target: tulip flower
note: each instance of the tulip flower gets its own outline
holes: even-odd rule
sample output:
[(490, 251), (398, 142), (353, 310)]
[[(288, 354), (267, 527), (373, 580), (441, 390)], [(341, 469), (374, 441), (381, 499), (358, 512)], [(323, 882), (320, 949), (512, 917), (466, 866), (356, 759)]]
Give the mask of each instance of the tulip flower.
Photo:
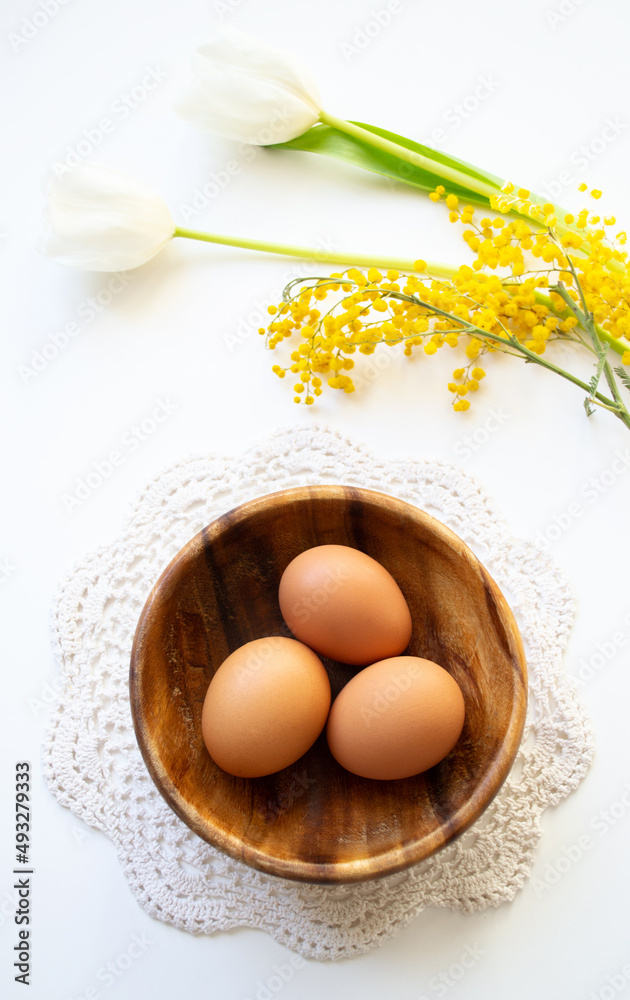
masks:
[[(84, 270), (103, 271), (121, 271), (134, 268), (150, 260), (175, 236), (211, 243), (335, 264), (353, 262), (361, 266), (380, 266), (408, 270), (414, 270), (413, 260), (351, 252), (337, 252), (238, 237), (226, 236), (177, 227), (166, 204), (160, 196), (142, 182), (103, 165), (86, 163), (51, 180), (48, 205), (45, 215), (48, 233), (39, 246), (42, 252), (58, 262)], [(452, 273), (452, 268), (434, 263), (432, 273), (440, 277)]]
[[(430, 174), (430, 191), (442, 179), (489, 204), (489, 199), (501, 193), (501, 182), (491, 175), (485, 175), (463, 163), (388, 133), (335, 117), (322, 109), (317, 86), (310, 73), (289, 54), (231, 26), (222, 26), (215, 30), (209, 42), (197, 49), (193, 57), (194, 83), (174, 107), (179, 116), (201, 128), (231, 139), (257, 145), (276, 145), (298, 140), (315, 126), (319, 139), (332, 130), (336, 134), (335, 151), (321, 150), (354, 162), (356, 155), (356, 143), (366, 145), (396, 161), (399, 179), (409, 179), (400, 168), (400, 160)], [(345, 143), (339, 144), (340, 133), (345, 133)]]
[(217, 31), (210, 41), (196, 50), (192, 61), (196, 80), (174, 108), (180, 117), (212, 132), (233, 140), (259, 145), (288, 141), (302, 134), (320, 120), (321, 109), (317, 87), (309, 73), (294, 62), (289, 54), (226, 25)]
[(175, 234), (175, 224), (165, 203), (152, 189), (131, 177), (102, 165), (86, 163), (53, 179), (50, 184), (46, 221), (48, 232), (39, 247), (46, 255), (59, 262), (85, 270), (104, 271), (121, 271), (137, 267), (154, 257)]
[[(321, 107), (317, 86), (308, 71), (290, 54), (228, 25), (216, 29), (210, 41), (195, 51), (193, 65), (196, 81), (174, 107), (179, 116), (201, 128), (228, 138), (257, 145), (273, 146), (318, 153), (340, 159), (431, 193), (443, 182), (455, 196), (481, 206), (538, 220), (548, 200), (457, 158), (381, 128), (337, 117)], [(557, 206), (553, 206), (559, 220), (567, 214)], [(569, 232), (561, 220), (557, 226), (560, 234)]]

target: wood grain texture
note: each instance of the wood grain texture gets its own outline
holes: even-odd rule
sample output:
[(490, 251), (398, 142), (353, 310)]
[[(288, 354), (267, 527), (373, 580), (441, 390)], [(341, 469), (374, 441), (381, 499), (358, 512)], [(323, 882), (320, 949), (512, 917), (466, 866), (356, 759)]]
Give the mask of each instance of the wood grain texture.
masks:
[[(145, 762), (160, 792), (178, 815), (203, 839), (259, 870), (286, 878), (323, 883), (351, 882), (389, 875), (427, 857), (466, 829), (491, 801), (508, 774), (521, 738), (527, 702), (526, 663), (521, 639), (511, 611), (495, 583), (464, 543), (433, 517), (404, 502), (373, 491), (343, 486), (316, 486), (288, 490), (262, 497), (232, 510), (200, 532), (175, 557), (152, 590), (139, 620), (131, 658), (130, 693), (135, 730)], [(244, 779), (230, 776), (213, 763), (203, 743), (200, 718), (210, 678), (230, 652), (251, 639), (272, 635), (291, 635), (280, 614), (276, 592), (284, 568), (302, 550), (328, 542), (358, 547), (387, 567), (400, 586), (412, 613), (413, 633), (406, 653), (434, 660), (452, 673), (465, 695), (466, 719), (462, 736), (447, 758), (424, 774), (394, 781), (371, 781), (346, 772), (331, 756), (324, 732), (307, 753), (289, 768), (264, 778)], [(326, 659), (334, 698), (356, 670)]]

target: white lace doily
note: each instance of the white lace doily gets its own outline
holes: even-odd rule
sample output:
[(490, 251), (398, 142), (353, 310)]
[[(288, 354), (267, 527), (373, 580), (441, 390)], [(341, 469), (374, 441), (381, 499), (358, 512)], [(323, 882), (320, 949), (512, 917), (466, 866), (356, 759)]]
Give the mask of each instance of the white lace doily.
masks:
[[(48, 784), (61, 803), (112, 839), (132, 890), (149, 914), (189, 932), (207, 934), (238, 926), (258, 927), (307, 958), (336, 959), (364, 952), (383, 943), (430, 905), (472, 912), (512, 899), (527, 878), (541, 833), (540, 814), (576, 788), (589, 766), (593, 748), (589, 723), (570, 678), (563, 671), (562, 656), (573, 617), (573, 602), (567, 585), (552, 560), (532, 544), (512, 537), (489, 499), (472, 478), (448, 464), (418, 460), (385, 461), (326, 429), (311, 428), (280, 432), (239, 457), (194, 457), (165, 471), (139, 495), (121, 537), (88, 556), (71, 574), (56, 599), (52, 623), (54, 646), (64, 681), (42, 753)], [(428, 511), (453, 529), (481, 559), (506, 596), (521, 628), (528, 660), (530, 691), (527, 723), (521, 748), (507, 782), (478, 822), (458, 840), (415, 867), (377, 881), (333, 887), (299, 883), (261, 874), (204, 843), (171, 810), (152, 783), (135, 740), (128, 695), (129, 659), (135, 627), (147, 595), (163, 568), (188, 540), (215, 517), (249, 498), (293, 486), (320, 483), (359, 485), (395, 495)]]

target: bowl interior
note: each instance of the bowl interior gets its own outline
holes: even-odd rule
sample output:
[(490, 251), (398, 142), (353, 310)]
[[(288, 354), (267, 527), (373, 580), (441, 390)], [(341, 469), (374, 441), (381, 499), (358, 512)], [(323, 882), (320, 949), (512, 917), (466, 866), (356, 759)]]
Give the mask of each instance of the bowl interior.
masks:
[[(142, 612), (134, 642), (130, 678), (132, 710), (140, 748), (155, 782), (173, 809), (205, 840), (265, 872), (308, 881), (348, 882), (386, 875), (421, 860), (463, 831), (484, 810), (508, 774), (521, 738), (526, 706), (526, 671), (522, 644), (512, 614), (496, 585), (464, 543), (435, 519), (402, 501), (364, 489), (324, 486), (288, 490), (244, 504), (209, 525), (185, 546), (160, 577)], [(277, 592), (282, 571), (298, 552), (328, 542), (360, 548), (383, 564), (398, 582), (411, 610), (414, 631), (406, 652), (433, 660), (451, 672), (462, 689), (467, 709), (463, 735), (446, 759), (424, 774), (394, 781), (375, 781), (355, 776), (338, 765), (328, 749), (324, 732), (308, 752), (293, 765), (268, 777), (249, 779), (232, 777), (213, 764), (201, 736), (201, 708), (210, 679), (226, 657), (244, 642), (269, 635), (291, 635), (279, 611)], [(325, 659), (334, 697), (357, 670)]]

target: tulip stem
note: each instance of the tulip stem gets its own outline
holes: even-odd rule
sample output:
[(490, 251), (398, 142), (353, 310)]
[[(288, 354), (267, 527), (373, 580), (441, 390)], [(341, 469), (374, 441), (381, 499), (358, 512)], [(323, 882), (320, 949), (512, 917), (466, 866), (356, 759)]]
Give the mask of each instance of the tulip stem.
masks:
[[(368, 267), (372, 266), (395, 269), (400, 271), (415, 272), (414, 261), (409, 259), (365, 254), (348, 251), (338, 252), (329, 251), (322, 248), (311, 248), (214, 234), (176, 227), (173, 237), (183, 237), (211, 243), (311, 260), (322, 263), (351, 265), (359, 267)], [(425, 272), (435, 277), (451, 278), (455, 274), (457, 269), (446, 265), (427, 261)]]
[(363, 142), (381, 150), (413, 165), (436, 174), (442, 179), (475, 192), (489, 199), (501, 195), (501, 188), (497, 186), (488, 184), (472, 176), (389, 140), (346, 120), (338, 118), (324, 111), (320, 111), (320, 121)]
[[(395, 269), (404, 272), (417, 273), (414, 261), (408, 259), (362, 254), (349, 251), (339, 252), (328, 251), (322, 248), (312, 248), (220, 235), (177, 227), (173, 236), (188, 238), (211, 243), (311, 260), (322, 263), (335, 264), (348, 264), (358, 267), (368, 267), (372, 266)], [(427, 262), (424, 273), (436, 278), (452, 279), (456, 274), (458, 269), (452, 266), (436, 262)], [(597, 326), (598, 336), (613, 350), (621, 356), (630, 349), (630, 345), (624, 338), (614, 338), (605, 330)], [(541, 293), (537, 293), (537, 300), (559, 315), (565, 318), (566, 314), (554, 308), (550, 299)]]

